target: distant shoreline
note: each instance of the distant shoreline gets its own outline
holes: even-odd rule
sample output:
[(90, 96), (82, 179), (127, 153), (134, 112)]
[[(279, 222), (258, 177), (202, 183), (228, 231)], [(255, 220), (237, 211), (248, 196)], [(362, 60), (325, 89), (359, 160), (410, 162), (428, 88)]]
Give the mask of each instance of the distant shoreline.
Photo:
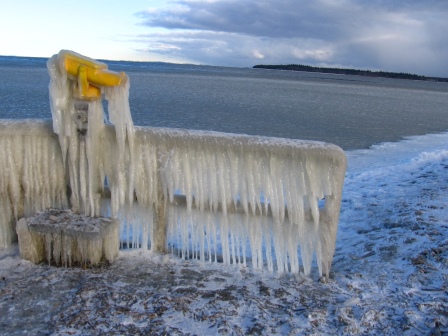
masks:
[(290, 64), (286, 65), (256, 65), (252, 68), (265, 69), (276, 70), (280, 70), (299, 71), (306, 72), (329, 73), (334, 74), (355, 75), (371, 77), (378, 77), (400, 79), (418, 80), (425, 81), (444, 82), (448, 82), (448, 78), (432, 77), (428, 77), (414, 74), (404, 73), (400, 73), (380, 71), (360, 70), (354, 69), (338, 68), (316, 67), (312, 66), (296, 64)]

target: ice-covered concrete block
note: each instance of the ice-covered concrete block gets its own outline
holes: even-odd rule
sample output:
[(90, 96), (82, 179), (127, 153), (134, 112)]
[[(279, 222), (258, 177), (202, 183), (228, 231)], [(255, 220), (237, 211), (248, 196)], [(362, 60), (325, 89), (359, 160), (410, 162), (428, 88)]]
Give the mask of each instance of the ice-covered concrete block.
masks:
[(48, 209), (29, 218), (20, 220), (17, 224), (17, 230), (20, 254), (23, 259), (38, 263), (44, 260), (68, 267), (74, 264), (89, 265), (95, 265), (104, 259), (111, 262), (116, 258), (119, 248), (119, 220), (102, 217), (93, 217), (77, 214), (69, 210)]
[(19, 242), (20, 255), (22, 259), (28, 260), (34, 263), (39, 263), (45, 259), (44, 240), (44, 236), (29, 231), (27, 219), (23, 218), (19, 220), (16, 226), (16, 231), (18, 236)]

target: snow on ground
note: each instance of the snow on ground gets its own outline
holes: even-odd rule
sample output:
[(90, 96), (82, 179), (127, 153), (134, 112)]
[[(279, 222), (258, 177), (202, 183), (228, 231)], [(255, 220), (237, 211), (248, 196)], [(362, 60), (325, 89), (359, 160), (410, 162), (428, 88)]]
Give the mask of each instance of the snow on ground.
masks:
[(118, 260), (112, 264), (90, 269), (50, 267), (46, 264), (34, 265), (19, 258), (17, 246), (0, 251), (0, 334), (10, 335), (31, 334), (83, 335), (118, 334), (141, 334), (191, 335), (232, 334), (331, 335), (350, 334), (395, 335), (448, 334), (448, 152), (442, 144), (448, 143), (448, 134), (416, 138), (393, 144), (385, 144), (370, 150), (350, 152), (335, 256), (330, 279), (318, 279), (316, 267), (311, 278), (298, 275), (277, 275), (241, 267), (179, 259), (170, 255), (155, 255), (140, 251), (121, 251)]

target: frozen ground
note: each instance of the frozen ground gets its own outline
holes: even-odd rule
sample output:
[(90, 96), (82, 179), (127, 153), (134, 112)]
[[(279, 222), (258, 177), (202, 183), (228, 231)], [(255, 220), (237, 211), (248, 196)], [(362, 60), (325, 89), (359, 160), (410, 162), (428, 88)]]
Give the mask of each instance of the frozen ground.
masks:
[(180, 260), (169, 255), (152, 255), (138, 251), (121, 251), (119, 258), (114, 264), (92, 269), (56, 268), (44, 264), (36, 265), (20, 260), (16, 246), (0, 252), (0, 334), (48, 334), (71, 335), (128, 334), (204, 335), (219, 334), (292, 334), (338, 335), (342, 334), (409, 335), (448, 334), (448, 149), (448, 133), (415, 138), (398, 143), (384, 144), (369, 150), (349, 152), (349, 170), (346, 178), (336, 251), (330, 279), (318, 279), (316, 268), (311, 278), (292, 275), (277, 275), (245, 268)]

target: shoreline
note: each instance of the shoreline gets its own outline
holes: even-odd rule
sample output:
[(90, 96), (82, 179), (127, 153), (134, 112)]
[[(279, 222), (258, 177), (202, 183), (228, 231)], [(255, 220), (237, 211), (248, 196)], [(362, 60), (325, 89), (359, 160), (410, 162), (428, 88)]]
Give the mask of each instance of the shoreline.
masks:
[(448, 83), (448, 78), (437, 77), (417, 75), (415, 74), (378, 71), (364, 70), (356, 69), (340, 68), (318, 67), (298, 64), (278, 65), (268, 65), (261, 64), (253, 66), (254, 70), (255, 69), (280, 70), (302, 72), (317, 73), (329, 74), (350, 75), (366, 77), (381, 78), (399, 79), (416, 80), (432, 82), (439, 82)]

